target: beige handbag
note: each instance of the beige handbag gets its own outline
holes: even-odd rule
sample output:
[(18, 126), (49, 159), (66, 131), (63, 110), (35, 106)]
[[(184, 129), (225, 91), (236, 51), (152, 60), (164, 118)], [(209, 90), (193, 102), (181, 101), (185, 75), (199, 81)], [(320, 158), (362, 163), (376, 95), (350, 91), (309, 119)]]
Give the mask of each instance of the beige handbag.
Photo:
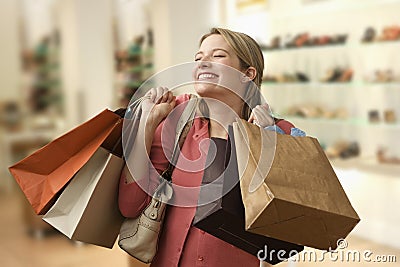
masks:
[(191, 98), (195, 101), (189, 101), (179, 120), (177, 127), (174, 148), (171, 160), (166, 170), (162, 173), (159, 186), (155, 191), (149, 204), (137, 218), (127, 218), (123, 223), (120, 230), (119, 242), (118, 243), (122, 250), (123, 250), (133, 257), (145, 263), (150, 263), (156, 254), (159, 236), (161, 231), (167, 203), (173, 197), (172, 179), (171, 175), (175, 164), (179, 155), (179, 148), (183, 143), (188, 131), (192, 125), (198, 100), (196, 96), (192, 95)]

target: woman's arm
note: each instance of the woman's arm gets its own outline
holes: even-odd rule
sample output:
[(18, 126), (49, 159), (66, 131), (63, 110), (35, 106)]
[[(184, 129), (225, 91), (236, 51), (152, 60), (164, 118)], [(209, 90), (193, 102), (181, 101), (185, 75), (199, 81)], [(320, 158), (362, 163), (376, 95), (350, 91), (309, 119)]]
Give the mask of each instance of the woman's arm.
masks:
[(160, 123), (172, 110), (176, 104), (176, 98), (167, 88), (163, 87), (152, 88), (146, 95), (150, 98), (143, 101), (141, 105), (142, 110), (142, 114), (140, 119), (136, 137), (132, 150), (124, 153), (128, 153), (125, 157), (126, 163), (121, 174), (119, 190), (119, 205), (121, 213), (126, 217), (136, 217), (146, 205), (150, 198), (146, 192), (156, 186), (154, 179), (150, 179), (154, 175), (151, 170), (152, 164), (149, 156), (156, 130)]
[[(150, 178), (150, 159), (148, 151), (150, 151), (153, 140), (153, 136), (155, 135), (155, 128), (151, 127), (147, 128), (143, 120), (141, 120), (139, 126), (134, 146), (130, 154), (126, 159), (128, 161), (123, 168), (121, 175), (119, 187), (119, 207), (123, 216), (128, 217), (137, 217), (150, 201), (150, 197), (147, 193), (150, 187), (155, 187), (150, 182), (155, 180)], [(140, 186), (134, 179), (140, 179)], [(144, 135), (148, 135), (147, 139)], [(131, 172), (128, 167), (128, 165), (131, 169)]]
[[(148, 154), (137, 154), (135, 159), (132, 155), (130, 161), (125, 165), (120, 178), (119, 195), (119, 205), (121, 213), (126, 217), (134, 218), (140, 215), (141, 211), (146, 207), (151, 200), (151, 195), (158, 185), (158, 177), (167, 167), (169, 162), (166, 156), (172, 154), (172, 144), (174, 140), (174, 131), (172, 131), (173, 126), (169, 125), (169, 120), (167, 119), (160, 123), (151, 136), (152, 140), (150, 151)], [(137, 168), (141, 169), (146, 168), (142, 175), (145, 176), (138, 176)], [(141, 180), (134, 180), (136, 176)], [(138, 147), (134, 147), (139, 151)]]
[(126, 217), (137, 217), (150, 201), (151, 197), (148, 193), (154, 192), (158, 184), (158, 180), (159, 174), (167, 168), (169, 162), (166, 156), (172, 154), (172, 149), (175, 139), (176, 119), (183, 109), (184, 105), (180, 106), (179, 105), (189, 99), (189, 95), (181, 95), (174, 99), (173, 107), (177, 106), (176, 108), (177, 112), (170, 113), (172, 109), (168, 111), (169, 116), (161, 122), (155, 120), (155, 123), (144, 123), (145, 120), (141, 120), (139, 125), (134, 147), (126, 160), (127, 164), (124, 167), (121, 176), (119, 190), (119, 205), (121, 213)]

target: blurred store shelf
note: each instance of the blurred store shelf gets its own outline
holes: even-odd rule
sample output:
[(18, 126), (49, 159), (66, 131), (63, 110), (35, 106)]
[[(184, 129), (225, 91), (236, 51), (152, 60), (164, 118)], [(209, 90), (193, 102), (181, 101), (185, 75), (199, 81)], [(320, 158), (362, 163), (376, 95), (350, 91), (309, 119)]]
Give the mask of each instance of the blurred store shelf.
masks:
[(295, 89), (300, 88), (315, 88), (322, 89), (327, 88), (325, 89), (334, 88), (362, 88), (369, 87), (382, 89), (380, 88), (400, 88), (400, 82), (375, 83), (369, 82), (364, 82), (359, 82), (333, 82), (329, 83), (319, 82), (301, 82), (285, 83), (281, 83), (263, 82), (262, 87), (265, 87), (269, 89), (291, 88)]
[(374, 174), (382, 175), (388, 177), (400, 178), (400, 164), (379, 163), (375, 158), (365, 158), (355, 157), (357, 158), (343, 159), (336, 159), (330, 160), (334, 168), (343, 170), (347, 170), (351, 169), (369, 173)]
[(295, 123), (310, 123), (337, 125), (359, 126), (364, 127), (376, 128), (388, 130), (392, 129), (395, 130), (400, 130), (400, 123), (387, 123), (383, 122), (375, 123), (369, 122), (368, 120), (357, 118), (340, 119), (334, 118), (309, 118), (293, 116), (282, 116), (286, 119)]
[(382, 0), (378, 1), (370, 0), (364, 0), (362, 1), (346, 1), (346, 5), (337, 5), (335, 1), (326, 1), (320, 5), (313, 5), (300, 11), (296, 10), (292, 11), (290, 9), (286, 11), (278, 13), (271, 15), (276, 19), (281, 19), (300, 18), (305, 16), (326, 15), (332, 15), (336, 13), (347, 12), (351, 12), (355, 11), (372, 9), (377, 8), (384, 6), (398, 3), (398, 0)]

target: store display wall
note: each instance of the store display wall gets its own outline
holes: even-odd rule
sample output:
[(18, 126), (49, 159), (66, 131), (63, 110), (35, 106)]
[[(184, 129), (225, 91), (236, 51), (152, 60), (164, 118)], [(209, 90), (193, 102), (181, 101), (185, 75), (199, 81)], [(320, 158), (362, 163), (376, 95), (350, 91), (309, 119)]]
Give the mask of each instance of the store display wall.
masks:
[(1, 43), (0, 56), (2, 60), (0, 62), (0, 85), (2, 89), (0, 92), (0, 101), (2, 102), (12, 100), (16, 100), (18, 97), (18, 92), (13, 88), (18, 88), (20, 81), (20, 77), (21, 73), (20, 68), (20, 60), (18, 53), (21, 45), (18, 41), (19, 35), (18, 36), (19, 23), (18, 18), (21, 13), (18, 1), (1, 1), (0, 4), (0, 33), (1, 31), (0, 39)]
[[(400, 130), (400, 45), (398, 10), (400, 10), (400, 1), (352, 1), (330, 0), (309, 2), (305, 1), (280, 1), (270, 0), (264, 9), (239, 13), (231, 4), (228, 9), (232, 13), (228, 18), (228, 26), (240, 31), (245, 31), (258, 40), (264, 50), (265, 63), (264, 82), (261, 89), (276, 116), (287, 118), (312, 136), (317, 137), (325, 149), (350, 199), (361, 218), (361, 223), (356, 227), (354, 234), (391, 246), (400, 247), (400, 232), (397, 227), (400, 215), (390, 207), (400, 206), (400, 142), (399, 138)], [(367, 27), (373, 27), (375, 34), (374, 39), (367, 35)], [(389, 40), (393, 32), (395, 37)]]

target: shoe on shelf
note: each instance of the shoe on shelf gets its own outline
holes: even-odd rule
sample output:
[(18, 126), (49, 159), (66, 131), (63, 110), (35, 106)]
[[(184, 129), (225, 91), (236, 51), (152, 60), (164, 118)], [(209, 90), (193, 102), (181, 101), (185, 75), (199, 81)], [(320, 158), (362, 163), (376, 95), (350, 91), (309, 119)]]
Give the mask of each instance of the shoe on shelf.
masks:
[(327, 71), (325, 77), (324, 76), (321, 80), (321, 82), (328, 82), (332, 83), (333, 82), (337, 82), (340, 77), (342, 76), (343, 70), (341, 68), (337, 67), (336, 68), (330, 69)]
[(350, 157), (355, 157), (359, 156), (360, 152), (360, 148), (358, 143), (356, 142), (352, 142), (348, 143), (344, 150), (341, 151), (340, 156), (343, 159), (352, 158)]
[(335, 142), (332, 146), (328, 146), (325, 150), (325, 152), (328, 158), (338, 158), (347, 159), (352, 157), (356, 157), (360, 155), (360, 147), (358, 143), (359, 142), (339, 141)]
[(339, 119), (348, 119), (349, 117), (349, 113), (347, 109), (345, 108), (338, 108), (335, 112), (335, 117)]
[(384, 113), (384, 121), (387, 123), (396, 123), (396, 115), (394, 110), (385, 110)]
[(310, 81), (307, 75), (302, 72), (299, 72), (299, 71), (295, 73), (296, 78), (298, 82), (308, 82)]
[(346, 43), (348, 36), (348, 34), (338, 34), (337, 36), (338, 42), (339, 44), (343, 44)]
[(320, 46), (324, 45), (331, 44), (332, 39), (331, 37), (327, 35), (322, 35), (324, 36), (319, 36), (317, 40), (317, 45), (321, 45)]
[(393, 71), (389, 69), (387, 70), (379, 70), (375, 71), (375, 82), (381, 83), (385, 83), (392, 82), (394, 79)]
[(281, 38), (279, 36), (275, 36), (271, 41), (271, 46), (270, 44), (271, 49), (280, 49), (281, 47)]
[(376, 30), (372, 27), (367, 27), (364, 33), (361, 41), (365, 43), (372, 42), (374, 41), (376, 34)]
[(380, 118), (379, 111), (377, 110), (370, 110), (368, 113), (368, 118), (370, 123), (378, 123), (380, 122)]
[(392, 41), (400, 39), (400, 26), (393, 25), (391, 26), (384, 27), (382, 34), (378, 39), (381, 41)]
[(270, 83), (275, 83), (277, 82), (277, 78), (274, 76), (268, 75), (264, 75), (262, 79), (264, 83), (265, 82)]
[(376, 153), (376, 157), (379, 163), (399, 164), (400, 164), (400, 158), (395, 156), (391, 156), (387, 155), (387, 149), (382, 147), (379, 147)]
[(309, 34), (307, 33), (303, 33), (296, 35), (293, 41), (294, 46), (297, 47), (302, 47), (308, 44), (309, 38)]
[(340, 76), (337, 80), (339, 82), (351, 82), (353, 74), (353, 70), (351, 68), (347, 68), (349, 69), (346, 69), (342, 72)]

